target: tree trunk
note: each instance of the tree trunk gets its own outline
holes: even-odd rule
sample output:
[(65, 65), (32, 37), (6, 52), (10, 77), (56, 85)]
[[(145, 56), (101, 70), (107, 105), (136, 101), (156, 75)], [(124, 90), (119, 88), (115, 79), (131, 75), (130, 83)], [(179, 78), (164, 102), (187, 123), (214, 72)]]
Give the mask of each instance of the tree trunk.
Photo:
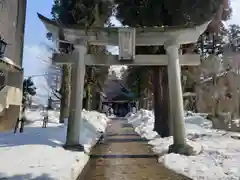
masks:
[(59, 121), (60, 123), (64, 123), (64, 119), (68, 117), (69, 116), (70, 98), (71, 89), (70, 85), (71, 81), (71, 69), (70, 65), (63, 65), (62, 68), (62, 79), (60, 93), (61, 93), (60, 112), (60, 117)]
[(85, 96), (83, 99), (83, 109), (86, 109), (87, 105), (86, 106), (87, 100), (87, 98)]
[(170, 132), (169, 115), (169, 101), (168, 86), (168, 82), (167, 67), (164, 67), (156, 66), (154, 67), (153, 68), (153, 81), (154, 101), (154, 111), (155, 119), (154, 130), (162, 137), (166, 137), (170, 136)]
[(92, 97), (91, 106), (91, 110), (98, 111), (99, 111), (99, 108), (100, 104), (99, 106), (100, 102), (100, 94), (97, 90), (96, 92), (93, 88), (92, 93)]
[(96, 92), (95, 95), (92, 105), (92, 109), (96, 111), (100, 110), (99, 109), (100, 104), (99, 106), (100, 103), (100, 93), (98, 92)]
[(84, 99), (83, 108), (89, 111), (91, 110), (91, 94), (92, 96), (91, 92), (91, 88), (89, 84), (88, 84), (85, 89), (86, 91), (86, 97)]

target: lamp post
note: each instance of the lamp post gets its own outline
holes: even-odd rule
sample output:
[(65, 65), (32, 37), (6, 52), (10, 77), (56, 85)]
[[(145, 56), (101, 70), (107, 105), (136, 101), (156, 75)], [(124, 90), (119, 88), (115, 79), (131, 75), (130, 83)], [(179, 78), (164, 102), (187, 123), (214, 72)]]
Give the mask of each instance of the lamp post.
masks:
[(1, 37), (0, 35), (0, 57), (4, 55), (6, 48), (7, 44)]

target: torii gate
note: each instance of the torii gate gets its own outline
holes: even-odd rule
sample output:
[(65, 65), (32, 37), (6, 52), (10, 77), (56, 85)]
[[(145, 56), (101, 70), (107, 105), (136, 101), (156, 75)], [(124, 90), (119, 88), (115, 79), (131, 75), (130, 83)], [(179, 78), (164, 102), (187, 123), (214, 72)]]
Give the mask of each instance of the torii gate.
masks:
[[(53, 34), (57, 39), (60, 31), (63, 32), (66, 42), (73, 44), (75, 49), (73, 53), (69, 54), (65, 54), (55, 53), (53, 56), (53, 61), (58, 64), (74, 64), (74, 68), (76, 76), (74, 77), (73, 84), (75, 87), (71, 95), (71, 102), (72, 108), (70, 113), (75, 126), (74, 132), (75, 136), (73, 142), (78, 145), (81, 132), (81, 115), (84, 87), (85, 65), (100, 65), (107, 66), (114, 65), (159, 66), (165, 65), (168, 67), (169, 87), (170, 105), (171, 119), (173, 127), (174, 145), (185, 145), (185, 138), (184, 115), (183, 100), (182, 93), (180, 65), (185, 66), (196, 66), (200, 64), (200, 56), (196, 54), (188, 54), (180, 55), (179, 52), (180, 45), (192, 43), (196, 43), (199, 37), (205, 30), (210, 22), (210, 21), (196, 27), (167, 27), (145, 28), (113, 27), (97, 28), (85, 30), (84, 28), (77, 25), (64, 25), (64, 27), (60, 27), (56, 22), (38, 14), (38, 16), (45, 26), (47, 30)], [(110, 45), (115, 46), (119, 46), (119, 55), (99, 55), (87, 54), (87, 45), (97, 45), (106, 46)], [(149, 46), (151, 45), (164, 45), (167, 55), (135, 55), (135, 46)]]

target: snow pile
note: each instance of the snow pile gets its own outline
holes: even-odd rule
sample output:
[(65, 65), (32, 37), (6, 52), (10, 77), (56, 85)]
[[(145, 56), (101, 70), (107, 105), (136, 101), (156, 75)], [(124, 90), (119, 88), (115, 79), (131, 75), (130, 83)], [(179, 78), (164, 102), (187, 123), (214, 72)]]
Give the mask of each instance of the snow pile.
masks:
[(105, 130), (107, 126), (107, 123), (109, 120), (106, 116), (105, 114), (102, 114), (96, 111), (92, 111), (90, 114), (89, 111), (83, 110), (82, 115), (83, 120), (82, 129), (82, 134), (80, 137), (80, 143), (85, 146), (85, 151), (89, 152), (92, 146), (94, 146), (102, 134)]
[(203, 114), (186, 113), (187, 116), (185, 118), (187, 138), (188, 144), (192, 145), (196, 149), (201, 151), (201, 153), (195, 156), (185, 156), (172, 153), (167, 155), (168, 146), (173, 143), (173, 137), (164, 138), (160, 138), (157, 133), (153, 131), (154, 117), (153, 112), (145, 110), (140, 110), (135, 114), (129, 117), (128, 120), (135, 128), (135, 131), (143, 137), (149, 139), (149, 144), (153, 146), (153, 151), (159, 154), (159, 162), (165, 164), (165, 166), (177, 172), (185, 175), (193, 179), (198, 180), (240, 180), (240, 168), (239, 164), (240, 158), (240, 140), (232, 138), (230, 137), (239, 137), (240, 133), (229, 133), (225, 131), (220, 131), (212, 128), (212, 123), (208, 120), (203, 117), (207, 117)]
[(150, 140), (155, 138), (158, 134), (154, 131), (153, 132), (154, 124), (154, 116), (152, 111), (149, 111), (147, 110), (142, 109), (135, 114), (133, 114), (128, 118), (128, 122), (132, 124), (135, 129), (135, 131), (143, 137)]
[(235, 119), (231, 121), (234, 123), (232, 124), (234, 124), (238, 127), (240, 127), (240, 119)]
[(40, 107), (40, 108), (34, 110), (28, 109), (26, 110), (25, 115), (27, 120), (30, 124), (30, 126), (40, 126), (40, 124), (42, 124), (44, 116), (48, 115), (49, 123), (58, 123), (59, 121), (60, 112), (59, 111), (49, 110), (48, 112), (46, 111), (42, 111), (43, 108)]
[[(41, 128), (43, 116), (47, 113), (39, 111), (34, 111), (28, 110), (26, 114), (27, 118), (30, 120), (24, 129), (24, 133), (19, 133), (13, 134), (12, 132), (0, 133), (0, 162), (0, 179), (18, 180), (35, 179), (71, 180), (76, 179), (89, 159), (89, 156), (83, 152), (74, 152), (65, 150), (61, 147), (65, 142), (67, 126), (58, 123), (59, 112), (53, 111), (48, 111), (49, 121), (47, 128)], [(82, 128), (84, 128), (81, 137), (81, 142), (88, 151), (97, 141), (101, 133), (99, 132), (104, 132), (107, 125), (108, 118), (103, 114), (96, 112), (91, 112), (83, 110), (82, 114), (83, 118)]]

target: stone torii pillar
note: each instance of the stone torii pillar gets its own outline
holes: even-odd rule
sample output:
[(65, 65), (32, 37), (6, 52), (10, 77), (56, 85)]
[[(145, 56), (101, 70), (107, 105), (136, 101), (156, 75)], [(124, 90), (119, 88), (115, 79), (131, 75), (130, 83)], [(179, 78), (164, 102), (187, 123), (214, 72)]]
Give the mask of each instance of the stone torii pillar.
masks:
[(82, 108), (83, 104), (82, 103), (84, 91), (84, 87), (85, 67), (85, 63), (84, 59), (87, 51), (85, 44), (81, 43), (75, 44), (75, 48), (76, 54), (75, 52), (76, 58), (75, 56), (76, 61), (75, 62), (72, 66), (71, 85), (71, 91), (70, 110), (70, 114), (68, 124), (68, 126), (75, 127), (73, 128), (68, 128), (67, 139), (66, 143), (64, 147), (68, 149), (83, 150), (84, 148), (81, 144), (80, 140), (81, 136), (82, 128), (82, 116), (81, 118)]
[(177, 41), (171, 40), (172, 41), (167, 41), (164, 45), (166, 51), (168, 56), (168, 73), (170, 104), (170, 108), (171, 116), (170, 114), (171, 121), (173, 128), (173, 139), (174, 143), (170, 146), (169, 151), (170, 152), (177, 152), (181, 151), (184, 154), (188, 154), (189, 151), (191, 151), (191, 147), (186, 144), (185, 133), (184, 111), (183, 102), (181, 79), (181, 67), (179, 61), (179, 48), (180, 46)]

